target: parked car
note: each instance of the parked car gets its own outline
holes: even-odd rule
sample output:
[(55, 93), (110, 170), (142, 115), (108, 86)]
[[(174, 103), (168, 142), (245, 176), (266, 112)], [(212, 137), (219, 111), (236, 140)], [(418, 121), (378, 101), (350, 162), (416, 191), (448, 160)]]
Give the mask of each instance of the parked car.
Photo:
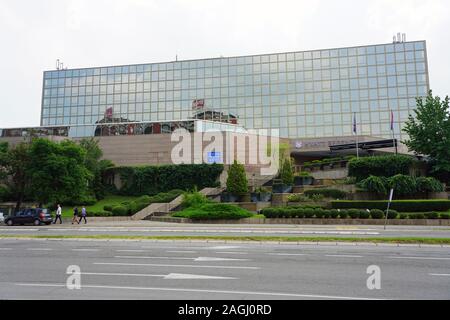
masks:
[(32, 208), (30, 209), (25, 209), (17, 212), (12, 215), (5, 218), (4, 223), (8, 225), (8, 226), (17, 225), (33, 224), (37, 226), (43, 224), (50, 225), (52, 221), (52, 218), (47, 209), (37, 208)]

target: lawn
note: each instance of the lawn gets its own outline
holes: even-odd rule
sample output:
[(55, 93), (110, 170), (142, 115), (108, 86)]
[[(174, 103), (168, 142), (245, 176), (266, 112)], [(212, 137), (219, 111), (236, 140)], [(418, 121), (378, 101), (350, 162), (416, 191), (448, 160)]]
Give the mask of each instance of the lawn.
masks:
[[(104, 198), (104, 199), (99, 201), (95, 204), (91, 206), (86, 206), (87, 212), (91, 211), (95, 212), (104, 211), (103, 207), (106, 205), (117, 205), (123, 203), (121, 202), (129, 201), (133, 201), (137, 199), (139, 197), (127, 196), (109, 195)], [(72, 217), (73, 215), (73, 209), (74, 207), (63, 206), (62, 211), (62, 217)], [(81, 214), (81, 210), (82, 206), (78, 206), (79, 211)], [(56, 212), (52, 212), (53, 215)]]

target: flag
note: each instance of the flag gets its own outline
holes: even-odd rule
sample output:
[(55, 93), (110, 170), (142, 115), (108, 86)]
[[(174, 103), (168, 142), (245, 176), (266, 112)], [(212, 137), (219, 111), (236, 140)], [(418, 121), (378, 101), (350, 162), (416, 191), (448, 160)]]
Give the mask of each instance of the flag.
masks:
[(392, 110), (391, 111), (391, 119), (390, 128), (393, 133), (394, 130), (394, 114)]
[(356, 117), (356, 113), (354, 113), (353, 126), (353, 133), (356, 134), (357, 134), (357, 124)]

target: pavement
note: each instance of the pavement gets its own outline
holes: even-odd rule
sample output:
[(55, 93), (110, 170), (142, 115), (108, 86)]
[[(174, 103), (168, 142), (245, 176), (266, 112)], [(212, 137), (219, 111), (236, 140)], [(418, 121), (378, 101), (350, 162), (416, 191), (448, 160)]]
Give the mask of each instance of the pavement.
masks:
[[(329, 245), (258, 244), (193, 241), (146, 241), (52, 240), (38, 239), (28, 240), (0, 239), (0, 299), (76, 299), (185, 300), (313, 300), (384, 299), (450, 299), (450, 248), (434, 246), (418, 247), (411, 246)], [(367, 284), (377, 284), (379, 278), (380, 289), (370, 290)], [(82, 289), (68, 289), (67, 283), (73, 286), (80, 284)], [(80, 268), (70, 270), (78, 273), (67, 273), (69, 265)]]
[(148, 221), (125, 221), (123, 222), (100, 222), (77, 225), (73, 225), (69, 223), (38, 227), (32, 226), (0, 226), (0, 236), (5, 235), (94, 235), (98, 234), (105, 235), (132, 236), (263, 236), (320, 237), (358, 237), (362, 239), (375, 238), (407, 238), (411, 237), (428, 238), (450, 238), (450, 227), (424, 226), (388, 226), (386, 230), (381, 226), (357, 226), (329, 225), (325, 226), (309, 225), (252, 225), (238, 224), (234, 225), (212, 224), (189, 224), (167, 223)]

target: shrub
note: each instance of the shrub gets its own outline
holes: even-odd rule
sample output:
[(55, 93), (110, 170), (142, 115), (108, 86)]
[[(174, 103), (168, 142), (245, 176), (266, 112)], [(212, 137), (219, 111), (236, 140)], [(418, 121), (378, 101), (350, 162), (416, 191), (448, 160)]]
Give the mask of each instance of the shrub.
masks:
[[(450, 210), (450, 200), (393, 200), (391, 206), (392, 209), (402, 212), (418, 212), (441, 211), (446, 211)], [(337, 209), (348, 209), (352, 208), (365, 209), (375, 209), (386, 210), (389, 201), (350, 201), (342, 200), (340, 201), (332, 201), (331, 204), (332, 208)]]
[(112, 212), (112, 205), (106, 205), (103, 207), (104, 211)]
[(399, 218), (403, 220), (408, 219), (409, 219), (409, 214), (401, 214), (400, 213)]
[(348, 209), (348, 213), (350, 217), (350, 218), (354, 219), (358, 219), (360, 216), (360, 214), (361, 210), (357, 209), (350, 209), (349, 211)]
[(339, 211), (337, 209), (334, 209), (330, 210), (330, 217), (334, 219), (337, 219), (339, 216)]
[(88, 217), (108, 217), (113, 216), (113, 214), (112, 212), (104, 211), (88, 211), (87, 214)]
[(425, 214), (421, 213), (416, 213), (418, 214), (409, 214), (409, 219), (418, 219), (420, 220), (425, 219)]
[(416, 184), (416, 180), (413, 177), (404, 175), (397, 175), (388, 179), (389, 183), (389, 187), (394, 189), (395, 190), (395, 194), (402, 196), (411, 195), (417, 192)]
[(327, 198), (338, 199), (346, 199), (346, 198), (348, 194), (347, 192), (336, 189), (316, 189), (312, 190), (308, 190), (303, 193), (307, 196), (310, 197), (314, 195), (322, 195)]
[(310, 196), (311, 200), (314, 202), (319, 202), (323, 201), (325, 197), (323, 196), (325, 195), (319, 194), (314, 194)]
[(303, 171), (298, 173), (297, 174), (296, 172), (295, 177), (300, 177), (311, 178), (312, 176), (309, 172)]
[(128, 213), (128, 208), (124, 206), (120, 205), (112, 208), (112, 214), (115, 216), (126, 216)]
[(290, 202), (307, 202), (312, 200), (306, 196), (305, 196), (301, 194), (291, 194), (293, 195), (289, 195), (287, 199), (289, 203)]
[(195, 191), (191, 192), (187, 192), (183, 194), (182, 206), (185, 208), (194, 207), (198, 207), (203, 205), (209, 202), (208, 198), (206, 196), (199, 192)]
[(293, 185), (294, 183), (294, 176), (292, 168), (292, 163), (290, 159), (286, 159), (282, 162), (281, 166), (280, 177), (283, 182), (283, 184), (288, 185)]
[(359, 218), (364, 219), (369, 219), (370, 217), (370, 211), (366, 210), (360, 210), (360, 213)]
[(436, 179), (431, 177), (420, 177), (416, 179), (416, 183), (417, 191), (422, 192), (443, 192), (444, 188), (442, 183)]
[(348, 210), (340, 210), (339, 208), (339, 217), (342, 219), (347, 219), (349, 217), (349, 213)]
[(438, 219), (439, 217), (439, 213), (435, 212), (427, 212), (429, 213), (425, 213), (424, 215), (426, 219)]
[[(388, 215), (388, 219), (396, 219), (399, 214), (396, 210), (391, 210), (390, 208)], [(385, 216), (387, 211), (387, 209), (384, 213)]]
[(236, 195), (246, 193), (248, 192), (248, 183), (245, 171), (245, 167), (241, 164), (240, 164), (235, 160), (231, 166), (228, 172), (228, 176), (226, 184), (227, 188), (227, 192), (231, 193)]
[(450, 213), (440, 213), (440, 219), (442, 219), (446, 220), (450, 219)]
[(315, 213), (315, 210), (311, 208), (308, 208), (304, 210), (304, 214), (305, 218), (306, 218), (310, 219), (314, 217)]
[(325, 212), (325, 210), (318, 208), (320, 209), (316, 209), (315, 212), (315, 217), (319, 219), (320, 219), (324, 218)]
[(237, 206), (232, 205), (228, 204), (216, 203), (209, 203), (203, 205), (199, 207), (194, 207), (188, 208), (182, 211), (173, 214), (174, 217), (180, 217), (187, 218), (195, 220), (209, 220), (230, 219), (234, 220), (246, 218), (251, 217), (253, 214)]
[(357, 159), (355, 158), (349, 161), (349, 177), (355, 177), (359, 182), (371, 176), (382, 176), (389, 177), (401, 174), (405, 175), (409, 174), (409, 169), (414, 162), (412, 157), (400, 155), (390, 155), (386, 156), (366, 157)]
[(385, 216), (383, 211), (378, 209), (374, 209), (370, 210), (370, 215), (372, 219), (383, 219)]
[(374, 176), (370, 176), (359, 183), (356, 185), (361, 188), (368, 192), (369, 192), (382, 195), (387, 194), (388, 190), (387, 189), (387, 179), (383, 177)]

